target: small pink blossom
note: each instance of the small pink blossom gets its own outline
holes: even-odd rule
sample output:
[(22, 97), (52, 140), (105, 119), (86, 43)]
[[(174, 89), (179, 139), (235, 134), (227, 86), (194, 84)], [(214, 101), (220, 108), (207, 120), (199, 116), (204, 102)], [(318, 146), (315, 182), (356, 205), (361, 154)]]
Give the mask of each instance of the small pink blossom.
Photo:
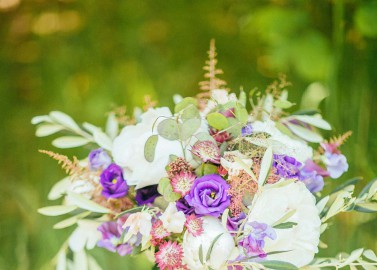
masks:
[(173, 189), (174, 192), (181, 194), (182, 198), (183, 197), (189, 193), (196, 177), (192, 172), (180, 172), (180, 173), (174, 176), (171, 182)]
[(185, 225), (189, 233), (191, 233), (194, 237), (199, 236), (203, 233), (203, 219), (199, 218), (198, 218), (193, 214), (191, 214), (191, 215), (187, 217)]
[(192, 148), (192, 153), (197, 156), (204, 162), (211, 162), (215, 164), (220, 164), (221, 153), (219, 148), (216, 143), (215, 143), (211, 141), (198, 141)]
[(157, 221), (153, 223), (151, 232), (152, 240), (151, 238), (151, 243), (155, 246), (159, 245), (161, 242), (163, 238), (170, 236), (170, 232), (169, 232), (164, 228), (163, 223), (161, 220), (157, 220)]
[(156, 263), (157, 263), (159, 268), (163, 270), (167, 270), (184, 269), (182, 263), (183, 254), (183, 250), (181, 246), (175, 242), (168, 241), (160, 245), (159, 250), (155, 255)]

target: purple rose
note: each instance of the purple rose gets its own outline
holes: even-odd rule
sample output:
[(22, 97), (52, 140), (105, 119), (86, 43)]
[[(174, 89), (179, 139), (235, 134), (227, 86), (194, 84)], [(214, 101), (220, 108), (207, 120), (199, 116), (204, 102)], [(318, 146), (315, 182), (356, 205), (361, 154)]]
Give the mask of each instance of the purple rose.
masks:
[(119, 227), (117, 223), (115, 222), (106, 222), (101, 224), (98, 228), (98, 229), (102, 234), (102, 238), (97, 244), (98, 246), (106, 249), (112, 252), (118, 252), (119, 256), (124, 256), (128, 254), (131, 254), (132, 252), (133, 247), (130, 245), (126, 243), (121, 243), (120, 239), (121, 237), (121, 231), (119, 231)]
[(102, 193), (103, 196), (107, 198), (120, 198), (126, 196), (128, 192), (128, 186), (126, 182), (123, 177), (123, 175), (122, 168), (115, 164), (110, 164), (102, 173), (100, 176), (100, 182), (103, 188)]
[(138, 205), (140, 206), (148, 204), (153, 203), (156, 198), (160, 195), (157, 190), (157, 185), (151, 185), (153, 186), (148, 186), (137, 190), (136, 193), (135, 199)]
[(300, 170), (300, 168), (302, 164), (292, 157), (284, 155), (280, 155), (274, 154), (274, 160), (273, 165), (276, 170), (277, 174), (284, 178), (298, 178)]
[(253, 228), (250, 234), (243, 238), (238, 244), (244, 248), (245, 252), (248, 256), (257, 256), (263, 258), (267, 256), (263, 249), (265, 245), (265, 238), (267, 237), (273, 240), (275, 240), (277, 236), (275, 230), (270, 226), (264, 223), (261, 223), (254, 221), (248, 224)]
[(111, 159), (107, 153), (106, 151), (105, 151), (101, 148), (93, 150), (92, 150), (89, 155), (89, 159), (90, 167), (92, 170), (96, 170), (103, 169), (107, 168), (111, 163)]
[(216, 174), (209, 174), (195, 180), (189, 194), (185, 196), (185, 200), (187, 201), (189, 205), (193, 207), (196, 214), (201, 215), (209, 215), (215, 217), (219, 217), (230, 204), (230, 197), (227, 192), (229, 186), (223, 178)]
[(329, 152), (325, 152), (325, 159), (324, 164), (325, 162), (326, 166), (331, 178), (335, 179), (340, 177), (342, 174), (348, 170), (348, 165), (347, 160), (345, 156), (341, 154), (334, 154)]

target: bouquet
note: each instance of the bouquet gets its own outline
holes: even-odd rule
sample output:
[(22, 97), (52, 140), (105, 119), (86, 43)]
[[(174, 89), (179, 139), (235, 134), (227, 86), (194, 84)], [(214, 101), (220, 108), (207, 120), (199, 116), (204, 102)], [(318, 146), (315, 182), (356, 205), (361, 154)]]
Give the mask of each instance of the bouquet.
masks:
[(345, 266), (376, 269), (377, 257), (372, 250), (358, 249), (349, 254), (343, 253), (335, 258), (317, 258), (318, 249), (327, 245), (319, 240), (321, 235), (328, 228), (329, 222), (335, 215), (346, 211), (377, 212), (377, 181), (371, 181), (357, 197), (353, 195), (357, 178), (344, 182), (329, 194), (321, 192), (327, 180), (339, 178), (348, 168), (348, 163), (340, 148), (351, 132), (326, 140), (321, 135), (320, 130), (331, 130), (330, 124), (322, 118), (318, 111), (298, 111), (287, 113), (296, 105), (288, 101), (287, 88), (289, 84), (283, 77), (269, 86), (263, 94), (254, 90), (247, 95), (242, 89), (238, 96), (225, 88), (226, 83), (217, 77), (223, 72), (216, 67), (217, 62), (214, 42), (211, 42), (205, 75), (206, 81), (201, 83), (201, 92), (195, 97), (174, 96), (175, 105), (174, 112), (166, 107), (158, 107), (149, 99), (144, 110), (136, 109), (133, 116), (127, 116), (122, 108), (109, 113), (105, 129), (86, 123), (79, 125), (68, 115), (57, 111), (33, 118), (32, 123), (38, 125), (36, 135), (41, 137), (61, 132), (66, 133), (51, 143), (58, 148), (87, 147), (87, 157), (79, 159), (44, 150), (39, 151), (58, 161), (69, 176), (54, 185), (48, 196), (52, 200), (63, 199), (61, 204), (38, 209), (40, 213), (49, 216), (70, 215), (55, 225), (55, 229), (77, 226), (54, 259), (58, 269), (100, 269), (94, 258), (84, 251), (96, 246), (126, 256), (144, 253), (160, 269), (298, 269), (341, 268)]

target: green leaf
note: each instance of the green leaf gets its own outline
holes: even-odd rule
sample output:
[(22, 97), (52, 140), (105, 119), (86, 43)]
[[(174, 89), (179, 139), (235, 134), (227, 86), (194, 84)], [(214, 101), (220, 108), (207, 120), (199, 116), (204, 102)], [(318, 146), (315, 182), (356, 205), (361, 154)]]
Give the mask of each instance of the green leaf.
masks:
[(284, 216), (277, 221), (272, 225), (273, 227), (278, 226), (283, 223), (287, 223), (285, 222), (297, 212), (295, 211), (297, 210), (293, 209), (291, 210), (285, 214), (284, 215)]
[(185, 121), (180, 125), (181, 139), (181, 140), (185, 141), (191, 137), (197, 131), (201, 124), (201, 120), (197, 118), (192, 118)]
[(363, 254), (366, 258), (372, 261), (377, 262), (377, 257), (376, 255), (372, 250), (368, 249), (369, 250), (365, 250)]
[(293, 135), (293, 133), (283, 124), (279, 122), (275, 122), (275, 124), (276, 128), (284, 134), (290, 137), (294, 136)]
[(294, 134), (303, 139), (309, 142), (318, 143), (323, 141), (323, 138), (318, 134), (303, 127), (287, 122), (288, 123), (286, 123), (288, 127)]
[(36, 136), (39, 137), (43, 137), (51, 135), (56, 133), (64, 129), (64, 127), (60, 125), (50, 124), (45, 124), (38, 126), (38, 127), (36, 131)]
[(183, 99), (180, 102), (175, 105), (175, 110), (174, 108), (175, 113), (177, 113), (185, 109), (190, 106), (190, 107), (192, 106), (196, 108), (197, 108), (198, 104), (196, 99), (191, 97), (187, 97)]
[(203, 248), (202, 243), (199, 248), (199, 259), (202, 265), (204, 265), (203, 256)]
[(348, 186), (352, 185), (356, 185), (358, 182), (362, 180), (362, 178), (360, 177), (357, 177), (353, 178), (349, 180), (348, 180), (339, 186), (334, 189), (330, 194), (333, 194), (343, 189)]
[(81, 132), (81, 130), (80, 128), (74, 120), (68, 115), (62, 112), (58, 111), (51, 111), (49, 115), (51, 119), (60, 124), (72, 130), (77, 132)]
[[(302, 96), (301, 101), (300, 108), (303, 110), (309, 110), (307, 109), (317, 110), (321, 102), (329, 95), (328, 93), (328, 89), (324, 88), (326, 87), (320, 83), (316, 82), (309, 85)], [(315, 114), (319, 112), (315, 111), (313, 111), (315, 112), (311, 114)]]
[(153, 162), (155, 156), (155, 152), (158, 141), (158, 135), (151, 135), (147, 140), (144, 147), (144, 155), (145, 159), (149, 162)]
[(269, 261), (265, 261), (259, 262), (258, 263), (266, 267), (271, 269), (282, 270), (298, 270), (298, 268), (294, 265), (290, 263), (281, 261), (273, 260)]
[(195, 134), (195, 137), (200, 141), (211, 141), (215, 143), (216, 143), (216, 142), (212, 136), (207, 132), (202, 132)]
[(318, 117), (305, 115), (299, 115), (295, 116), (290, 117), (313, 126), (326, 130), (331, 130), (331, 127), (329, 123), (323, 119)]
[(247, 123), (248, 119), (248, 112), (241, 104), (237, 103), (235, 109), (235, 115), (237, 120), (243, 124)]
[(267, 179), (272, 165), (273, 159), (273, 153), (272, 148), (270, 145), (266, 150), (265, 152), (262, 160), (260, 172), (258, 178), (258, 184), (260, 187), (263, 186)]
[(372, 180), (362, 189), (362, 190), (358, 196), (358, 198), (362, 198), (364, 195), (368, 193), (371, 187), (377, 180), (377, 178), (376, 178)]
[(73, 225), (77, 223), (78, 220), (86, 217), (91, 213), (90, 211), (86, 211), (84, 212), (79, 214), (54, 224), (53, 228), (56, 229), (63, 229)]
[(209, 125), (218, 130), (222, 130), (227, 128), (229, 125), (228, 119), (223, 115), (219, 113), (215, 112), (207, 115), (207, 120)]
[(242, 88), (240, 91), (240, 92), (238, 100), (242, 105), (244, 107), (246, 107), (246, 102), (247, 98), (246, 94), (243, 90)]
[(214, 174), (218, 172), (218, 167), (212, 164), (210, 164), (202, 163), (195, 171), (195, 173), (199, 176), (207, 175), (212, 174)]
[(53, 140), (52, 145), (58, 148), (64, 148), (62, 149), (68, 148), (72, 148), (82, 146), (87, 144), (91, 141), (87, 139), (82, 137), (76, 136), (63, 136)]
[(158, 185), (158, 189), (157, 187), (159, 193), (162, 195), (164, 194), (164, 191), (167, 186), (170, 185), (170, 179), (166, 177), (162, 178), (161, 178)]
[(377, 2), (375, 1), (366, 1), (361, 3), (359, 7), (355, 13), (355, 17), (354, 17), (357, 30), (364, 36), (372, 38), (377, 37)]
[(362, 208), (365, 209), (366, 209), (373, 212), (377, 212), (377, 202), (375, 203), (358, 203), (357, 206)]
[(108, 209), (98, 204), (79, 194), (73, 192), (69, 192), (68, 194), (68, 198), (72, 203), (81, 208), (87, 210), (97, 213), (108, 213), (112, 212)]
[(286, 109), (290, 108), (296, 104), (294, 103), (289, 102), (291, 101), (285, 100), (275, 100), (274, 102), (274, 106), (281, 109)]
[(163, 195), (164, 199), (169, 202), (174, 202), (181, 198), (181, 195), (177, 193), (174, 192), (171, 184), (170, 183), (164, 188)]
[(207, 252), (206, 257), (206, 261), (209, 261), (211, 256), (212, 250), (215, 244), (218, 240), (223, 234), (222, 232), (221, 234), (217, 235), (212, 242)]
[(200, 114), (198, 108), (196, 106), (192, 105), (191, 105), (182, 110), (181, 115), (182, 120), (186, 120), (194, 118), (200, 118)]
[(168, 140), (178, 140), (179, 138), (179, 134), (177, 122), (173, 119), (165, 119), (158, 124), (157, 130), (159, 135)]
[(109, 151), (112, 151), (112, 141), (108, 136), (107, 134), (100, 130), (98, 130), (93, 133), (94, 141), (101, 147)]
[(48, 195), (48, 199), (51, 200), (55, 200), (61, 198), (66, 192), (71, 183), (70, 177), (67, 176), (61, 180), (55, 183), (53, 187), (51, 189)]
[(297, 225), (297, 223), (295, 222), (284, 222), (286, 223), (281, 223), (277, 225), (273, 226), (273, 228), (278, 229), (288, 229), (293, 227)]
[(71, 212), (77, 209), (77, 206), (73, 205), (57, 205), (55, 206), (51, 206), (40, 208), (38, 210), (39, 213), (43, 215), (50, 216), (57, 216), (66, 214)]
[(361, 249), (354, 250), (346, 260), (337, 267), (340, 268), (341, 268), (348, 265), (356, 260), (360, 258), (364, 250), (363, 248), (359, 248)]

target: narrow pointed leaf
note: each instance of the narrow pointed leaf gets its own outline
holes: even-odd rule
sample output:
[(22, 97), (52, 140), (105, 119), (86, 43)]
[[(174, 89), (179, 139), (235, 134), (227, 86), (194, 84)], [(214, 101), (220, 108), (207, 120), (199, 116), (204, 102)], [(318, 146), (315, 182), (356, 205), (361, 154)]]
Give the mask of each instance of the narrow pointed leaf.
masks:
[(39, 213), (48, 216), (57, 216), (66, 214), (75, 210), (76, 208), (77, 210), (77, 206), (73, 205), (57, 205), (55, 206), (51, 206), (40, 208), (38, 210)]

